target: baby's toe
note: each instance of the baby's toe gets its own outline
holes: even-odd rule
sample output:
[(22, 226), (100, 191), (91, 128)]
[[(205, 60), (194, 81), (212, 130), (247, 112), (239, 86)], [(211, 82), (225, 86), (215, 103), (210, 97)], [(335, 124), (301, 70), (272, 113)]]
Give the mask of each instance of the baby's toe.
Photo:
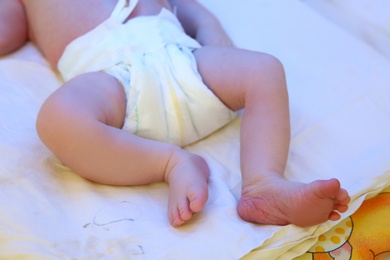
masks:
[(330, 213), (329, 216), (329, 220), (336, 221), (340, 219), (341, 218), (340, 214), (334, 211)]
[(350, 197), (348, 193), (345, 189), (340, 189), (340, 190), (337, 196), (337, 200), (338, 204), (343, 205), (347, 205), (350, 201)]
[(185, 221), (190, 219), (191, 218), (193, 213), (189, 208), (188, 203), (183, 203), (178, 206), (178, 210), (180, 215), (180, 218)]
[(176, 207), (175, 209), (171, 209), (169, 213), (169, 219), (172, 226), (177, 227), (181, 225), (185, 222), (181, 217), (178, 209)]
[(336, 205), (335, 207), (335, 211), (336, 210), (341, 213), (343, 213), (347, 211), (349, 207), (347, 206), (349, 205)]
[(172, 225), (176, 227), (182, 225), (183, 223), (191, 218), (193, 213), (190, 209), (187, 201), (181, 201), (183, 202), (175, 203), (176, 204), (170, 206), (169, 209), (169, 218)]

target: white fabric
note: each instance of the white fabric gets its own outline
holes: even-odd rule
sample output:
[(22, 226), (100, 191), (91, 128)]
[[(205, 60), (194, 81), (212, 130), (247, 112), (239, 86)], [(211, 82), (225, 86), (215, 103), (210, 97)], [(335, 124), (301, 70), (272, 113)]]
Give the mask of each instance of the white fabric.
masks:
[(135, 1), (131, 1), (132, 5), (125, 7), (126, 1), (119, 1), (111, 17), (88, 33), (72, 41), (67, 47), (58, 64), (59, 70), (65, 80), (69, 80), (76, 76), (87, 72), (104, 71), (119, 80), (125, 90), (127, 103), (123, 129), (142, 137), (174, 144), (182, 147), (202, 139), (227, 124), (235, 117), (235, 113), (227, 107), (209, 90), (200, 77), (192, 50), (201, 47), (195, 40), (185, 35), (183, 29), (174, 14), (164, 8), (157, 16), (145, 16), (132, 19), (122, 24), (135, 5)]
[(138, 0), (118, 0), (118, 1), (110, 17), (111, 18), (116, 19), (121, 23), (125, 22), (128, 17), (132, 12), (135, 8), (138, 3)]
[(390, 60), (390, 1), (386, 0), (301, 0), (305, 3), (312, 7), (328, 19), (370, 45)]
[[(239, 134), (240, 118), (206, 139), (186, 148), (205, 157), (211, 168), (210, 198), (203, 213), (195, 215), (194, 220), (186, 226), (176, 229), (170, 227), (167, 217), (167, 201), (168, 189), (165, 184), (156, 184), (143, 187), (113, 187), (94, 184), (79, 177), (62, 166), (40, 142), (35, 131), (35, 119), (40, 105), (61, 83), (32, 45), (28, 45), (15, 54), (1, 59), (0, 66), (0, 258), (26, 256), (35, 259), (237, 259), (246, 255), (246, 259), (290, 259), (305, 252), (316, 240), (318, 236), (336, 224), (331, 222), (308, 228), (301, 228), (291, 225), (282, 227), (250, 224), (240, 220), (235, 209), (240, 192), (239, 147)], [(200, 0), (212, 11), (216, 13), (238, 46), (271, 53), (280, 58), (285, 65), (290, 93), (292, 140), (286, 174), (287, 178), (306, 182), (319, 178), (337, 177), (352, 196), (351, 208), (343, 217), (352, 214), (365, 198), (373, 196), (390, 184), (390, 62), (370, 45), (345, 31), (298, 0), (281, 0), (213, 1)]]

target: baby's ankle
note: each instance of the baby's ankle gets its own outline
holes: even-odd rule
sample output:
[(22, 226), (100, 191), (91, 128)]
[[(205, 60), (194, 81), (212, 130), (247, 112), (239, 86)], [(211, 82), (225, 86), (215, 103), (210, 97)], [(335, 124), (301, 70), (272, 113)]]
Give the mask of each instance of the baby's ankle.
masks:
[[(165, 182), (169, 183), (172, 177), (172, 172), (178, 172), (174, 169), (180, 168), (178, 167), (183, 167), (183, 169), (187, 167), (191, 167), (196, 169), (202, 174), (203, 172), (207, 177), (209, 172), (207, 162), (200, 156), (189, 152), (179, 147), (172, 148), (170, 157), (165, 170), (164, 177)], [(182, 174), (186, 174), (183, 171)]]
[(275, 185), (281, 181), (286, 182), (284, 181), (288, 181), (283, 177), (283, 175), (277, 172), (267, 172), (269, 173), (254, 175), (244, 175), (242, 181), (242, 186), (243, 188), (248, 187), (255, 185)]

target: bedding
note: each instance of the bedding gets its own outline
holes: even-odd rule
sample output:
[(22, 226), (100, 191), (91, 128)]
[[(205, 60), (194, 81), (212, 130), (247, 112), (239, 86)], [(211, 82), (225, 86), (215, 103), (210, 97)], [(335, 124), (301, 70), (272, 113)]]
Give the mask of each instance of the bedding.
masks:
[(360, 40), (368, 44), (388, 59), (390, 59), (390, 2), (385, 0), (376, 0), (372, 1), (368, 0), (302, 0), (303, 2), (317, 11), (329, 20), (333, 22)]
[[(308, 5), (307, 1), (259, 0), (235, 1), (199, 0), (217, 15), (237, 46), (273, 54), (281, 60), (285, 67), (290, 97), (291, 121), (291, 147), (285, 176), (289, 179), (307, 182), (317, 179), (338, 178), (352, 197), (350, 208), (338, 222), (328, 222), (311, 227), (257, 225), (241, 221), (236, 212), (236, 204), (240, 195), (241, 181), (239, 163), (239, 137), (240, 117), (216, 133), (186, 149), (203, 156), (209, 164), (211, 172), (209, 187), (210, 198), (203, 212), (194, 216), (194, 220), (181, 228), (172, 228), (167, 219), (167, 186), (163, 183), (137, 187), (113, 187), (92, 183), (79, 177), (61, 164), (39, 140), (35, 130), (35, 119), (40, 106), (49, 94), (61, 85), (61, 79), (50, 68), (33, 44), (29, 43), (16, 52), (0, 59), (0, 259), (20, 258), (35, 259), (297, 259), (308, 259), (358, 254), (358, 242), (361, 237), (373, 237), (386, 239), (386, 228), (378, 235), (375, 224), (380, 222), (383, 227), (389, 227), (388, 195), (390, 182), (390, 62), (385, 53), (328, 17), (332, 12), (320, 13)], [(345, 240), (332, 248), (324, 245), (343, 229), (346, 234)], [(371, 248), (376, 256), (384, 256), (389, 247)], [(372, 230), (368, 234), (360, 230)], [(382, 217), (374, 216), (379, 211)]]
[(314, 259), (312, 260), (353, 259), (390, 259), (390, 193), (389, 187), (375, 197), (364, 201), (357, 211), (343, 220), (326, 233), (320, 235), (316, 243), (304, 254), (294, 259), (299, 260)]

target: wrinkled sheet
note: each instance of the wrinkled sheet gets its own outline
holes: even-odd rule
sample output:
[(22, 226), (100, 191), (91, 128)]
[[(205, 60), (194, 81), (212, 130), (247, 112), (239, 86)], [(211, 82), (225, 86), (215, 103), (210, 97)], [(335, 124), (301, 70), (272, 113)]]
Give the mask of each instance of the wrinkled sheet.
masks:
[(300, 0), (317, 11), (330, 21), (336, 24), (351, 34), (372, 47), (385, 57), (390, 60), (390, 2), (386, 0)]
[[(0, 258), (23, 256), (36, 259), (236, 259), (244, 257), (258, 259), (290, 259), (307, 251), (317, 240), (318, 236), (332, 228), (337, 222), (329, 222), (311, 227), (256, 225), (241, 221), (236, 212), (236, 205), (240, 195), (241, 181), (239, 162), (239, 137), (240, 117), (210, 137), (186, 148), (203, 156), (209, 164), (211, 171), (209, 186), (210, 198), (203, 212), (195, 215), (192, 222), (178, 229), (170, 227), (167, 217), (168, 186), (162, 183), (139, 187), (111, 187), (88, 182), (64, 167), (38, 139), (35, 129), (35, 120), (40, 106), (47, 96), (61, 85), (61, 81), (50, 68), (34, 46), (28, 44), (16, 53), (0, 59)], [(206, 1), (202, 0), (205, 6), (217, 15), (237, 46), (270, 53), (278, 57), (285, 65), (290, 96), (292, 139), (285, 178), (304, 182), (337, 177), (352, 197), (349, 211), (342, 215), (344, 219), (357, 210), (365, 198), (373, 197), (390, 184), (390, 61), (371, 45), (348, 32), (299, 0)]]

